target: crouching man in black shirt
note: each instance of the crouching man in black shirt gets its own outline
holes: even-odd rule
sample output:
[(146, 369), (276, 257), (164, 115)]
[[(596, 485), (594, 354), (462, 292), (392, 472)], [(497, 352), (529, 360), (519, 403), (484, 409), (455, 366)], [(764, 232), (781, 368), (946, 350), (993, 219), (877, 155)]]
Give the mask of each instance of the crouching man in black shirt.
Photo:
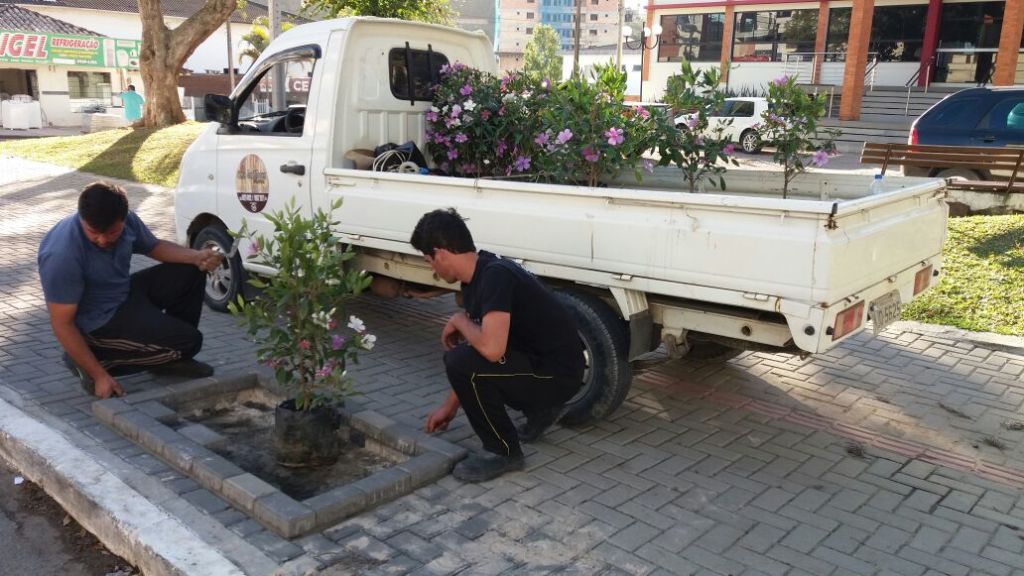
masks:
[[(456, 465), (453, 474), (458, 479), (471, 482), (484, 481), (525, 466), (520, 442), (534, 442), (559, 417), (564, 404), (580, 389), (584, 368), (582, 347), (575, 321), (554, 295), (537, 278), (513, 262), (484, 251), (477, 252), (469, 230), (457, 212), (451, 209), (430, 211), (421, 218), (412, 235), (411, 244), (420, 251), (438, 276), (450, 283), (461, 282), (465, 311), (454, 314), (442, 330), (441, 338), (445, 351), (444, 360), (452, 392), (443, 404), (429, 415), (426, 424), (427, 433), (446, 429), (462, 405), (470, 423), (485, 449)], [(526, 414), (527, 422), (517, 431), (504, 407), (509, 406)]]

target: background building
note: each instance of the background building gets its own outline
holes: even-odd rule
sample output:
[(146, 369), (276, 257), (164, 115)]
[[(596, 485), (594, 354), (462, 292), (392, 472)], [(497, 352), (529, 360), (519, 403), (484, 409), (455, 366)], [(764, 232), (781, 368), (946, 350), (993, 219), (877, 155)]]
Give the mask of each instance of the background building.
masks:
[(517, 70), (522, 66), (524, 50), (531, 39), (537, 26), (543, 24), (554, 28), (560, 39), (563, 53), (572, 53), (575, 47), (577, 1), (581, 1), (580, 10), (580, 33), (579, 44), (582, 49), (613, 45), (621, 38), (618, 31), (618, 0), (499, 0), (497, 51), (499, 59), (499, 68), (503, 71)]
[(648, 11), (648, 24), (659, 23), (664, 31), (645, 68), (644, 93), (660, 98), (667, 78), (678, 71), (678, 62), (685, 58), (699, 68), (720, 66), (730, 88), (757, 90), (781, 74), (799, 77), (800, 82), (843, 86), (841, 117), (856, 118), (864, 85), (905, 87), (930, 85), (951, 86), (1024, 84), (1024, 40), (1024, 0), (835, 0), (765, 3), (761, 0), (653, 0)]

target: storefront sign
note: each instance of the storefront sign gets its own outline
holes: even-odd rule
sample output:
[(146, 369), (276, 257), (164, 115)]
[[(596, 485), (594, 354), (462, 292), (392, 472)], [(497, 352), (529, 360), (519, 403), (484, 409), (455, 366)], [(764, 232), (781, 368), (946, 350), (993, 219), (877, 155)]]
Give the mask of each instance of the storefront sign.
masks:
[(141, 41), (97, 37), (0, 30), (0, 63), (21, 64), (44, 64), (114, 68), (138, 69)]

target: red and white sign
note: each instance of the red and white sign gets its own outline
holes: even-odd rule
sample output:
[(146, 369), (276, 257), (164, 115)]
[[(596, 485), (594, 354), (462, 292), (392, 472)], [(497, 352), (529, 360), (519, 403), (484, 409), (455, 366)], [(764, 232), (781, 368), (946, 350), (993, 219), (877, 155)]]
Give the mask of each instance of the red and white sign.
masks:
[(48, 55), (46, 48), (47, 44), (47, 35), (43, 34), (8, 33), (0, 33), (0, 57), (23, 58), (45, 60)]

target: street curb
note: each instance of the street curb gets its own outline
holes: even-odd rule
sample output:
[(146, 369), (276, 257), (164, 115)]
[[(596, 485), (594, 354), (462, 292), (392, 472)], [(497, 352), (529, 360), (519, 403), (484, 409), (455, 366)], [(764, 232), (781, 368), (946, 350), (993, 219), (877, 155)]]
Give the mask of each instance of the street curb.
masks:
[(211, 576), (243, 576), (243, 572), (214, 548), (207, 544), (179, 520), (163, 511), (98, 463), (91, 455), (71, 443), (64, 435), (0, 397), (0, 455), (53, 498), (80, 524), (113, 552), (134, 564), (147, 576), (201, 574)]
[(1024, 356), (1024, 337), (1010, 336), (987, 332), (973, 332), (950, 326), (923, 323), (914, 321), (896, 321), (889, 328), (901, 331), (953, 340), (965, 341), (977, 346), (1018, 355)]

